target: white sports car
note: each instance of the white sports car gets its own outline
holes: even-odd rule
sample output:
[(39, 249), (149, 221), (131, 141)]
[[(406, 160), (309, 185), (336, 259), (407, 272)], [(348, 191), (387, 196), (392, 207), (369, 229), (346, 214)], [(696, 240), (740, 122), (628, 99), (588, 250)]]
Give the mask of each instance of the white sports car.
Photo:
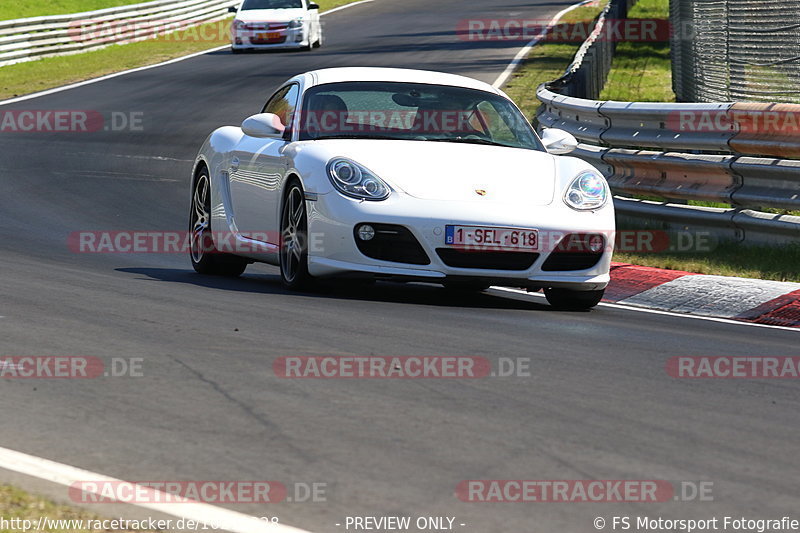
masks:
[(244, 0), (239, 7), (230, 7), (230, 11), (236, 13), (231, 29), (232, 50), (234, 53), (252, 50), (291, 48), (309, 49), (321, 46), (323, 41), (323, 32), (319, 12), (319, 6), (310, 0)]
[(192, 173), (191, 259), (196, 272), (239, 276), (250, 262), (263, 262), (279, 266), (283, 282), (290, 288), (302, 288), (315, 278), (340, 277), (433, 282), (457, 289), (480, 290), (494, 284), (544, 291), (551, 305), (567, 309), (587, 309), (599, 303), (608, 282), (614, 230), (614, 213), (607, 182), (594, 167), (580, 159), (564, 156), (578, 145), (573, 136), (560, 130), (546, 129), (541, 139), (509, 97), (492, 86), (466, 77), (426, 71), (380, 68), (335, 68), (304, 73), (287, 81), (269, 98), (261, 112), (246, 119), (240, 127), (226, 126), (213, 131), (200, 150)]

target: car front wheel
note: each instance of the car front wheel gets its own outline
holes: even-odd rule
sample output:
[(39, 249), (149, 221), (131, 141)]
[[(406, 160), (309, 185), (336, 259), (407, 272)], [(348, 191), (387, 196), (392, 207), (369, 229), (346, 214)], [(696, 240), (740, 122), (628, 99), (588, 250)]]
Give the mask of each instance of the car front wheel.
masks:
[(307, 287), (311, 281), (311, 277), (308, 272), (308, 230), (304, 192), (297, 181), (290, 183), (284, 199), (281, 220), (280, 267), (281, 277), (284, 285), (293, 290), (297, 290)]
[(561, 310), (574, 311), (581, 311), (588, 310), (599, 304), (602, 299), (604, 294), (604, 290), (584, 291), (580, 291), (558, 288), (550, 288), (543, 290), (547, 300), (554, 308)]

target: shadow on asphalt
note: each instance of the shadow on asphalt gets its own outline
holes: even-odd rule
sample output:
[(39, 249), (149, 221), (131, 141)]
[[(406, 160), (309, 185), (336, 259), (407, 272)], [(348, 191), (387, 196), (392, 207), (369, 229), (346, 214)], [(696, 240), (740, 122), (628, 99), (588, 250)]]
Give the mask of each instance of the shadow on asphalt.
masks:
[(212, 289), (237, 292), (285, 295), (300, 295), (310, 298), (318, 298), (388, 302), (406, 304), (486, 309), (554, 311), (548, 304), (532, 301), (523, 295), (498, 295), (486, 292), (466, 292), (452, 291), (435, 284), (413, 283), (378, 282), (372, 285), (348, 281), (322, 281), (313, 291), (299, 292), (288, 291), (281, 283), (280, 276), (275, 274), (247, 273), (241, 277), (235, 278), (201, 275), (187, 269), (137, 267), (114, 269), (119, 272), (144, 276), (143, 280), (188, 284)]

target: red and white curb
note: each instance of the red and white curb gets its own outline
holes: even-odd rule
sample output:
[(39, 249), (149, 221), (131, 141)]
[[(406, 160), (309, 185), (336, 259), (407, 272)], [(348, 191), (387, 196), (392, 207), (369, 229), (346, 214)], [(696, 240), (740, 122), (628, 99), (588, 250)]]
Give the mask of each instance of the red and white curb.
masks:
[(787, 327), (800, 327), (800, 283), (781, 282), (765, 280), (706, 275), (617, 263), (613, 263), (611, 271), (611, 282), (606, 290), (604, 301), (620, 304), (677, 313), (730, 319), (753, 323)]

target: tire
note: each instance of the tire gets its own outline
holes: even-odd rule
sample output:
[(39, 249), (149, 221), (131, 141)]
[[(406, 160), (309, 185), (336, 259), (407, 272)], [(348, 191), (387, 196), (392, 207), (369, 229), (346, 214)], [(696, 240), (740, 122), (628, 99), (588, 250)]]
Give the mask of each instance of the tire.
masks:
[(604, 294), (604, 290), (583, 291), (555, 288), (551, 288), (543, 290), (549, 304), (558, 310), (577, 311), (584, 311), (592, 308), (599, 304), (602, 299)]
[(299, 182), (292, 180), (288, 185), (284, 198), (281, 214), (280, 271), (283, 283), (288, 289), (299, 290), (307, 287), (311, 284), (312, 278), (308, 272), (308, 227), (304, 192)]
[(240, 276), (245, 270), (248, 264), (248, 260), (229, 254), (225, 254), (218, 252), (214, 244), (211, 229), (210, 219), (211, 207), (211, 192), (209, 176), (207, 169), (203, 168), (198, 174), (193, 187), (192, 196), (192, 205), (190, 209), (190, 230), (191, 234), (190, 249), (190, 257), (192, 265), (195, 271), (201, 274), (234, 277)]

